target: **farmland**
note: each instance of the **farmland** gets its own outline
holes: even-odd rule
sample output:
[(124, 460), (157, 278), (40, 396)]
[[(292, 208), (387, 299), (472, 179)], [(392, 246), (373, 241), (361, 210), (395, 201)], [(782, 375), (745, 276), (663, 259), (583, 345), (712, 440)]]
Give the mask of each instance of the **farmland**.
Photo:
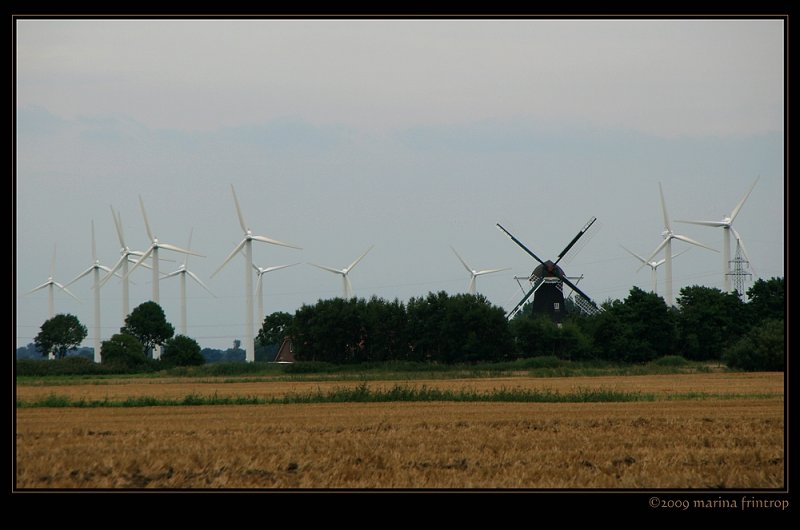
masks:
[[(523, 377), (402, 381), (402, 385), (446, 389), (468, 389), (490, 393), (499, 389), (524, 389), (566, 394), (582, 389), (602, 389), (653, 395), (650, 401), (590, 403), (415, 402), (367, 403), (313, 403), (305, 404), (55, 408), (18, 406), (16, 413), (16, 488), (662, 488), (778, 488), (784, 486), (784, 410), (782, 373), (710, 373), (698, 374), (548, 378)], [(238, 381), (234, 378), (157, 378), (17, 385), (17, 405), (54, 395), (75, 399), (119, 401), (133, 397), (180, 398), (187, 395), (252, 396), (273, 397), (359, 385), (359, 381)], [(388, 389), (399, 381), (370, 381), (369, 388)]]

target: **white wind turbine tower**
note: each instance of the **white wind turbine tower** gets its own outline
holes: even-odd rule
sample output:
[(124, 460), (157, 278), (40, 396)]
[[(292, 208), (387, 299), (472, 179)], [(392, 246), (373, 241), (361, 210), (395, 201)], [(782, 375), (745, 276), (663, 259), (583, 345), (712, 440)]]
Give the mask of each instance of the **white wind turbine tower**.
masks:
[[(657, 295), (657, 269), (660, 265), (664, 264), (666, 260), (665, 258), (658, 261), (649, 261), (621, 245), (620, 246), (625, 250), (641, 262), (643, 264), (637, 269), (637, 273), (645, 265), (649, 266), (651, 270), (652, 280), (652, 292)], [(671, 256), (673, 259), (690, 250), (688, 248), (678, 253)]]
[(461, 262), (467, 271), (471, 274), (471, 278), (468, 287), (468, 293), (474, 295), (476, 294), (476, 283), (477, 277), (482, 275), (509, 270), (511, 268), (491, 269), (478, 271), (471, 269), (471, 268), (452, 246), (450, 248)]
[[(52, 258), (50, 275), (45, 283), (42, 284), (27, 292), (26, 294), (30, 294), (41, 289), (48, 288), (48, 299), (49, 319), (51, 319), (55, 316), (54, 301), (54, 287), (57, 287), (71, 296), (80, 303), (80, 300), (63, 285), (57, 282), (53, 279), (55, 272), (56, 246), (54, 243), (53, 259)], [(55, 357), (54, 352), (49, 352), (48, 359), (54, 359)]]
[(374, 246), (372, 244), (367, 250), (347, 267), (343, 269), (339, 269), (308, 263), (311, 265), (316, 267), (342, 276), (343, 282), (343, 297), (346, 299), (353, 298), (353, 293), (352, 286), (348, 277), (349, 272), (359, 263)]
[(300, 263), (295, 263), (291, 264), (261, 268), (253, 265), (257, 275), (256, 289), (256, 293), (258, 300), (258, 312), (259, 318), (263, 320), (266, 315), (264, 314), (263, 297), (263, 280), (262, 278), (264, 274), (292, 266), (298, 265)]
[(67, 287), (83, 277), (93, 272), (94, 276), (93, 289), (94, 293), (94, 336), (93, 340), (94, 354), (94, 362), (101, 363), (101, 346), (100, 299), (100, 270), (106, 271), (109, 275), (114, 273), (108, 267), (101, 265), (97, 257), (96, 251), (95, 234), (93, 219), (91, 223), (92, 233), (92, 265), (64, 286)]
[[(189, 254), (201, 257), (203, 256), (190, 250), (185, 249), (166, 243), (161, 242), (153, 235), (147, 217), (142, 198), (139, 195), (139, 200), (144, 220), (147, 233), (151, 241), (151, 245), (142, 255), (130, 270), (125, 277), (126, 278), (152, 254), (152, 280), (153, 288), (152, 301), (159, 304), (159, 249), (161, 248), (185, 254)], [(160, 359), (160, 346), (155, 346), (152, 356), (156, 359)]]
[[(181, 334), (187, 337), (187, 321), (186, 298), (186, 275), (190, 277), (201, 286), (210, 294), (215, 297), (211, 291), (196, 275), (187, 268), (188, 264), (189, 255), (187, 254), (182, 265), (176, 270), (168, 274), (161, 278), (162, 280), (174, 276), (180, 276), (181, 319)], [(187, 248), (191, 249), (192, 229), (190, 232)]]
[(251, 230), (247, 225), (243, 217), (233, 185), (231, 185), (234, 200), (240, 225), (245, 234), (243, 239), (228, 256), (222, 264), (211, 276), (212, 278), (239, 252), (244, 248), (246, 260), (245, 269), (246, 320), (244, 340), (247, 362), (255, 362), (254, 333), (252, 268), (253, 267), (252, 244), (253, 240), (296, 249), (300, 249), (300, 247), (285, 243), (263, 236), (253, 235)]
[(732, 291), (730, 279), (730, 264), (731, 256), (730, 233), (732, 231), (746, 259), (750, 261), (740, 235), (736, 231), (731, 225), (760, 178), (759, 175), (746, 194), (729, 215), (723, 217), (722, 221), (707, 221), (675, 220), (677, 222), (723, 228), (723, 280), (724, 292), (728, 293)]
[(665, 288), (666, 292), (665, 300), (668, 306), (673, 306), (672, 273), (672, 255), (671, 244), (673, 239), (683, 241), (718, 253), (718, 251), (694, 240), (686, 236), (676, 234), (672, 231), (667, 210), (665, 204), (661, 183), (659, 181), (659, 189), (665, 229), (662, 233), (663, 241), (647, 259), (647, 261), (652, 261), (654, 256), (663, 248), (665, 249), (665, 257), (666, 271)]
[[(137, 259), (143, 255), (143, 252), (131, 250), (125, 243), (124, 233), (121, 218), (121, 214), (115, 211), (112, 206), (111, 211), (120, 244), (120, 252), (121, 256), (109, 273), (101, 280), (99, 286), (104, 286), (111, 276), (121, 269), (120, 273), (122, 278), (122, 320), (124, 321), (130, 312), (129, 305), (129, 288), (128, 267), (129, 263), (136, 263)], [(144, 263), (141, 265), (147, 268), (152, 268), (148, 265)]]

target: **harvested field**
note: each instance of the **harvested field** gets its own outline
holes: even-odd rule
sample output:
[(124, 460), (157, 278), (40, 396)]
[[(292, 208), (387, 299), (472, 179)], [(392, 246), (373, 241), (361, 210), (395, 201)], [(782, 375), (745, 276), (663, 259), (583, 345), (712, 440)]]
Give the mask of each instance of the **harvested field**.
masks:
[[(782, 397), (755, 398), (683, 399), (627, 403), (477, 403), (419, 402), (117, 408), (16, 409), (16, 488), (582, 488), (779, 488), (784, 486), (784, 403)], [(783, 374), (697, 374), (693, 375), (596, 378), (485, 380), (461, 381), (472, 388), (526, 385), (535, 388), (566, 391), (596, 387), (659, 393), (664, 396), (681, 393), (783, 394)], [(17, 393), (32, 391), (120, 399), (134, 392), (155, 396), (213, 393), (302, 392), (296, 383), (151, 382), (53, 387), (20, 386)], [(449, 380), (414, 383), (439, 386), (459, 383)]]

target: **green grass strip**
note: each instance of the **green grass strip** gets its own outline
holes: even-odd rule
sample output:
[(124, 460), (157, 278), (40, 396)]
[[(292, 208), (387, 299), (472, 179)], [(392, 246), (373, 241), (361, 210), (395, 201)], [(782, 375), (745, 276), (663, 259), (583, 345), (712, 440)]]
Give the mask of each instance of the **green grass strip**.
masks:
[(386, 390), (372, 389), (365, 383), (352, 387), (336, 388), (326, 392), (321, 391), (302, 393), (292, 393), (278, 397), (199, 395), (191, 394), (179, 399), (159, 398), (145, 396), (128, 398), (124, 400), (111, 400), (107, 398), (102, 400), (73, 399), (60, 395), (50, 395), (41, 399), (28, 401), (17, 400), (16, 408), (72, 408), (183, 406), (287, 404), (398, 402), (513, 402), (536, 403), (569, 403), (655, 401), (655, 394), (633, 392), (621, 392), (613, 390), (580, 389), (570, 393), (505, 388), (482, 392), (467, 389), (447, 390), (425, 387), (415, 387), (398, 385)]

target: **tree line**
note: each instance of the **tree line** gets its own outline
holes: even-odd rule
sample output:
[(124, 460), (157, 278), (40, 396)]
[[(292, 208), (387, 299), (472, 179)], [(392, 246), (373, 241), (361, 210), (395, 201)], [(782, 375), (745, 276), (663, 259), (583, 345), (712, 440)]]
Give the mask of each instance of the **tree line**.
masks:
[(292, 339), (295, 360), (340, 363), (378, 362), (390, 360), (458, 363), (501, 361), (540, 356), (579, 361), (592, 359), (629, 363), (646, 363), (665, 356), (679, 356), (696, 361), (724, 361), (731, 367), (752, 370), (782, 370), (784, 365), (785, 284), (783, 278), (758, 279), (747, 293), (750, 300), (745, 303), (736, 295), (713, 288), (693, 286), (682, 288), (675, 307), (669, 308), (662, 297), (634, 286), (624, 300), (610, 300), (602, 304), (603, 311), (591, 316), (572, 311), (560, 326), (545, 316), (531, 314), (530, 304), (510, 321), (505, 320), (504, 309), (493, 305), (482, 295), (431, 293), (424, 297), (410, 299), (407, 304), (373, 297), (368, 300), (334, 298), (303, 306), (292, 315), (284, 312), (273, 313), (265, 318), (257, 339), (260, 345), (280, 345), (286, 336)]
[[(398, 361), (428, 362), (445, 364), (502, 361), (541, 356), (577, 361), (598, 360), (627, 363), (646, 363), (665, 356), (678, 356), (697, 361), (723, 361), (733, 368), (752, 370), (782, 370), (785, 363), (785, 285), (784, 278), (758, 279), (747, 292), (749, 301), (745, 303), (738, 296), (713, 288), (694, 286), (682, 288), (675, 307), (668, 307), (661, 296), (633, 287), (624, 300), (609, 300), (602, 304), (603, 312), (586, 316), (567, 303), (567, 318), (558, 326), (546, 316), (531, 314), (532, 303), (508, 322), (503, 309), (490, 303), (484, 296), (464, 294), (450, 295), (443, 291), (413, 298), (406, 303), (373, 297), (368, 300), (335, 298), (300, 307), (293, 315), (280, 311), (265, 317), (257, 338), (257, 361), (271, 360), (285, 338), (291, 338), (295, 360), (353, 364), (367, 362)], [(127, 369), (198, 365), (209, 359), (224, 361), (244, 360), (244, 352), (237, 345), (226, 351), (202, 349), (193, 338), (175, 334), (159, 305), (151, 301), (139, 305), (127, 317), (121, 331), (101, 344), (102, 363)], [(52, 352), (58, 359), (77, 349), (88, 333), (74, 315), (57, 315), (45, 322), (35, 340), (35, 349), (45, 356)], [(154, 347), (163, 345), (163, 352), (159, 361), (151, 359)]]

